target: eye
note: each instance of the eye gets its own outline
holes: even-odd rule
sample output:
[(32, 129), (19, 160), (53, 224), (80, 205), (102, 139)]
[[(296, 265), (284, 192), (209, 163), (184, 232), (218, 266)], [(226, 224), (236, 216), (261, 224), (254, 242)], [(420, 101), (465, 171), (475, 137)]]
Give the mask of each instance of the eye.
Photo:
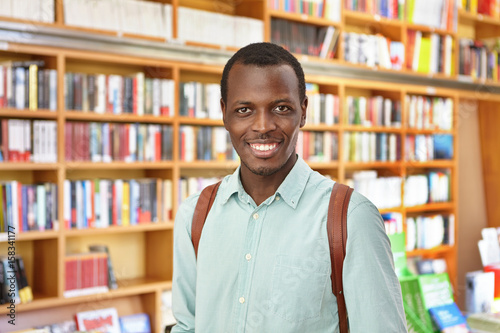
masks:
[(244, 108), (239, 108), (235, 110), (236, 113), (243, 114), (247, 114), (251, 112), (251, 109), (247, 107), (242, 107)]
[(274, 110), (278, 112), (279, 113), (285, 113), (291, 111), (291, 110), (288, 106), (284, 105), (278, 105)]

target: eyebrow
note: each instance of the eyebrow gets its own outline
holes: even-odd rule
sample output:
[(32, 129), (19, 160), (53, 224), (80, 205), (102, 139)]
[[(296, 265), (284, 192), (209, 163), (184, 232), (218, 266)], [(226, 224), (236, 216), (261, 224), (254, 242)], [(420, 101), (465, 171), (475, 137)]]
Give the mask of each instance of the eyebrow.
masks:
[[(291, 99), (287, 98), (281, 98), (283, 99), (278, 99), (273, 101), (268, 104), (270, 105), (275, 105), (281, 103), (292, 103)], [(253, 104), (252, 102), (243, 100), (239, 100), (241, 101), (235, 101), (234, 105), (249, 105)]]

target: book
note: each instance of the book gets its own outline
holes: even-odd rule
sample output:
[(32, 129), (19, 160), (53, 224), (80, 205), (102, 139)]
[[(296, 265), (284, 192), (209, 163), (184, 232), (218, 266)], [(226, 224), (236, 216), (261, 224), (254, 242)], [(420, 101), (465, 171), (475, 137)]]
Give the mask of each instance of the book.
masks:
[(430, 307), (429, 312), (434, 323), (439, 332), (446, 333), (470, 333), (469, 329), (467, 325), (466, 319), (459, 309), (455, 302), (431, 308)]
[(500, 331), (500, 313), (475, 313), (467, 316), (467, 322), (470, 328), (479, 332), (488, 333), (495, 333)]
[(63, 295), (67, 298), (108, 292), (108, 255), (105, 253), (80, 253), (67, 255), (65, 259), (65, 287)]
[(111, 260), (111, 258), (108, 247), (105, 245), (89, 245), (89, 250), (92, 252), (106, 253), (107, 261), (107, 277), (108, 285), (109, 289), (117, 289), (118, 287), (116, 278)]
[(466, 273), (466, 295), (465, 299), (466, 311), (469, 313), (480, 313), (491, 312), (494, 298), (495, 276), (494, 272), (473, 271)]
[(121, 330), (121, 333), (151, 333), (151, 329), (150, 320), (148, 314), (144, 313), (139, 314), (135, 314), (126, 316), (119, 317), (119, 321)]
[(101, 309), (82, 312), (76, 313), (76, 319), (77, 327), (79, 331), (101, 331), (109, 333), (120, 333), (120, 327), (118, 313), (115, 308), (107, 308), (105, 309)]

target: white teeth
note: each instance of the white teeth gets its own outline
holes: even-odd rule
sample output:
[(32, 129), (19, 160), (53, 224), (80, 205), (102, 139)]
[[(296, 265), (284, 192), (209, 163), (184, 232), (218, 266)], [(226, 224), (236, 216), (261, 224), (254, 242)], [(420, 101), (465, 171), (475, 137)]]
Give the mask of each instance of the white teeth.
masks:
[(261, 151), (268, 151), (273, 149), (278, 145), (276, 144), (251, 144), (251, 147), (254, 149)]

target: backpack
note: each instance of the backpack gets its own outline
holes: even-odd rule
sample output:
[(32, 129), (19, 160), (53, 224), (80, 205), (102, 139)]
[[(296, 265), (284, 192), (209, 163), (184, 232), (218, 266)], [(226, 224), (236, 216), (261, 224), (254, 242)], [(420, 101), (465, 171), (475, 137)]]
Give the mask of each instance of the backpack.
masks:
[[(343, 263), (346, 252), (347, 230), (347, 214), (349, 202), (353, 189), (343, 184), (335, 183), (331, 195), (328, 208), (327, 229), (330, 251), (331, 266), (332, 272), (331, 278), (332, 282), (332, 292), (336, 297), (338, 306), (339, 322), (339, 328), (341, 333), (348, 333), (348, 326), (347, 313), (343, 291), (342, 277)], [(206, 219), (215, 199), (220, 182), (206, 187), (201, 193), (194, 212), (191, 231), (191, 236), (196, 257), (198, 251), (198, 247), (203, 227)]]

